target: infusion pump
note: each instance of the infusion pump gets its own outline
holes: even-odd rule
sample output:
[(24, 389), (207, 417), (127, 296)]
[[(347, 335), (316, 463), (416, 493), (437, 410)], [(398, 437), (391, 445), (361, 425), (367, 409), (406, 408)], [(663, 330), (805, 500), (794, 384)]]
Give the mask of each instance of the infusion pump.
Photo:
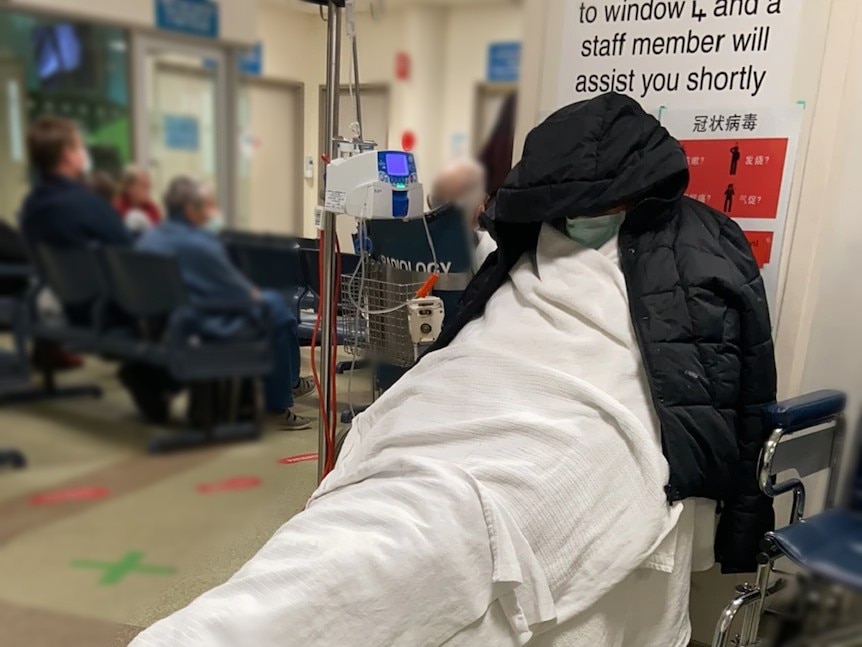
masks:
[(334, 160), (326, 168), (325, 209), (331, 213), (347, 215), (361, 220), (382, 219), (406, 219), (422, 217), (424, 213), (424, 198), (423, 187), (418, 181), (414, 155), (401, 151), (370, 151), (353, 156)]

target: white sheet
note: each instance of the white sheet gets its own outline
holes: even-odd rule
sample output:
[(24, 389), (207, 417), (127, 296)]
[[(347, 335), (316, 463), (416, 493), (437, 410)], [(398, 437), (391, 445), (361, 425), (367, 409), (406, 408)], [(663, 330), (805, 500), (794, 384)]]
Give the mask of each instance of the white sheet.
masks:
[[(512, 279), (489, 303), (485, 316), (469, 325), (448, 348), (428, 356), (356, 421), (338, 466), (315, 493), (307, 510), (286, 524), (234, 578), (138, 637), (133, 646), (336, 646), (537, 645), (558, 647), (610, 645), (671, 646), (688, 641), (687, 594), (672, 587), (689, 579), (691, 532), (679, 532), (683, 505), (668, 506), (663, 489), (669, 475), (628, 314), (624, 282), (613, 258), (583, 248), (546, 226), (535, 258), (526, 258), (512, 271)], [(601, 621), (600, 615), (625, 603), (630, 613), (650, 587), (630, 585), (658, 577), (668, 595), (651, 597), (662, 616), (644, 616), (639, 623)], [(634, 637), (633, 630), (641, 632), (639, 642), (619, 642), (619, 635)]]
[(490, 254), (497, 250), (497, 244), (487, 231), (476, 231), (478, 242), (476, 249), (476, 269), (482, 266), (482, 265)]

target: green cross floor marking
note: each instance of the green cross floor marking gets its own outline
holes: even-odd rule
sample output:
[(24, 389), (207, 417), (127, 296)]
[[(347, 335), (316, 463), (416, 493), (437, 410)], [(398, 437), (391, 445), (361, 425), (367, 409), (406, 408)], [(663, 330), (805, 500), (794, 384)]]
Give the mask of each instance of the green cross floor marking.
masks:
[(164, 566), (146, 565), (140, 563), (144, 556), (143, 552), (136, 551), (128, 553), (115, 563), (89, 560), (76, 560), (72, 562), (72, 568), (84, 569), (105, 570), (104, 574), (98, 583), (103, 586), (115, 585), (122, 581), (129, 574), (134, 572), (152, 575), (169, 575), (176, 572), (174, 568)]

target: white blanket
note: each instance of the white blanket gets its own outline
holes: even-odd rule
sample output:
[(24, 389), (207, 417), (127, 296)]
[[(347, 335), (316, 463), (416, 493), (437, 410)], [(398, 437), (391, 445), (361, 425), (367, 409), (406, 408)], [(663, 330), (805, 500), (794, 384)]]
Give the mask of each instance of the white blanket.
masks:
[[(138, 637), (134, 646), (313, 646), (561, 645), (627, 645), (671, 647), (687, 643), (686, 592), (662, 588), (635, 630), (648, 630), (638, 638), (623, 620), (648, 601), (643, 577), (663, 577), (682, 570), (687, 581), (691, 533), (677, 532), (683, 505), (668, 506), (663, 488), (669, 475), (630, 322), (623, 278), (612, 256), (583, 248), (546, 226), (534, 258), (526, 258), (512, 271), (512, 280), (491, 299), (484, 317), (470, 324), (448, 348), (428, 356), (356, 421), (338, 466), (315, 493), (306, 511), (287, 523), (247, 565), (228, 582)], [(596, 619), (596, 611), (620, 607), (616, 616)], [(656, 608), (667, 617), (648, 617)], [(615, 617), (624, 625), (608, 626)]]

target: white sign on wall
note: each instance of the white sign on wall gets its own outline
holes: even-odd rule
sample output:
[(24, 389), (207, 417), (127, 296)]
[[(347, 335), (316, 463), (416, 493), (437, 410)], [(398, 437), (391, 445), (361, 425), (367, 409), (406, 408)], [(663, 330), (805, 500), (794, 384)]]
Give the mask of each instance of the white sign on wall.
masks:
[(561, 106), (609, 91), (630, 95), (648, 109), (664, 105), (678, 107), (751, 105), (782, 105), (792, 101), (791, 91), (802, 1), (798, 0), (566, 0), (556, 105)]

